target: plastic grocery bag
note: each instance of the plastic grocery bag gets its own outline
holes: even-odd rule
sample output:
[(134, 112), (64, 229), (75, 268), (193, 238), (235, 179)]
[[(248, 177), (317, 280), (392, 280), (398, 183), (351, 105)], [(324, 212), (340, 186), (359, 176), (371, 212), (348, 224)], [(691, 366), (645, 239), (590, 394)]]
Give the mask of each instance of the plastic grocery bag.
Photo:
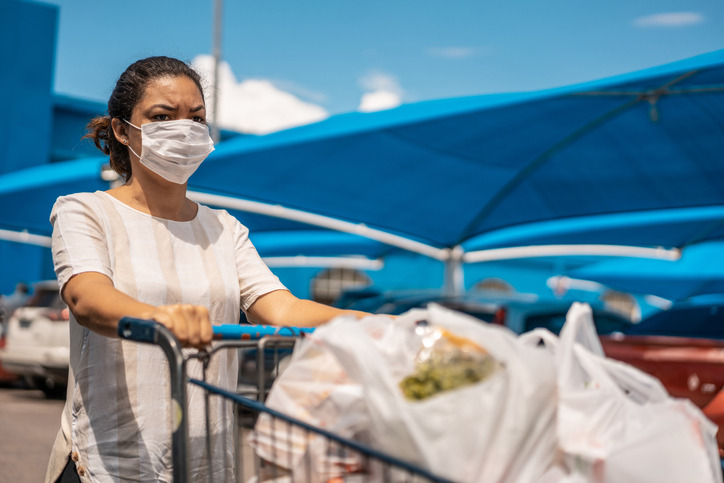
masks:
[[(267, 406), (294, 418), (345, 437), (354, 437), (357, 432), (355, 426), (367, 426), (366, 411), (362, 404), (362, 389), (360, 385), (349, 380), (344, 370), (326, 348), (309, 337), (299, 341), (296, 345), (287, 369), (278, 377), (266, 401)], [(293, 480), (310, 482), (325, 482), (336, 477), (362, 469), (359, 456), (336, 451), (331, 459), (319, 437), (299, 427), (261, 413), (249, 440), (261, 458), (274, 465), (272, 475), (291, 473), (298, 475)], [(344, 427), (339, 426), (338, 422), (344, 422)]]
[(522, 336), (522, 340), (535, 345), (541, 339), (556, 356), (559, 401), (557, 434), (562, 455), (556, 479), (549, 475), (545, 481), (585, 482), (722, 482), (722, 475), (715, 436), (717, 427), (705, 418), (701, 411), (688, 400), (671, 398), (657, 379), (629, 365), (606, 358), (596, 334), (590, 307), (576, 302), (571, 308), (559, 339), (546, 330), (537, 330)]
[[(339, 318), (318, 329), (297, 346), (287, 369), (275, 383), (266, 402), (270, 407), (370, 445), (376, 449), (420, 466), (438, 475), (457, 481), (514, 482), (534, 481), (552, 464), (556, 447), (555, 424), (556, 404), (554, 360), (548, 351), (521, 343), (508, 329), (483, 323), (477, 319), (434, 305), (427, 309), (412, 311), (395, 320), (382, 316), (369, 317), (359, 321), (348, 318)], [(471, 346), (484, 349), (472, 357), (490, 357), (494, 363), (478, 382), (468, 382), (419, 399), (406, 398), (402, 383), (420, 375), (422, 341), (432, 332), (420, 331), (418, 322), (423, 321), (438, 334), (446, 334), (447, 344), (436, 350), (455, 354), (459, 361), (460, 350), (469, 356)], [(309, 459), (305, 452), (292, 466)], [(300, 454), (313, 446), (309, 444)]]

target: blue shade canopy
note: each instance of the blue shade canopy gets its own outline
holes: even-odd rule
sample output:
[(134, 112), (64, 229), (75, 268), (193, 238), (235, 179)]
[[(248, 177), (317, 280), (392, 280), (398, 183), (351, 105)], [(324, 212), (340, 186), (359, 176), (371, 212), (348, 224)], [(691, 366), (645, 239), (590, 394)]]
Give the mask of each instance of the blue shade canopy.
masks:
[[(676, 247), (721, 237), (724, 230), (724, 50), (680, 62), (597, 82), (530, 93), (470, 97), (426, 102), (381, 112), (346, 114), (311, 125), (265, 136), (239, 138), (219, 146), (191, 180), (191, 187), (198, 191), (270, 204), (359, 224), (442, 249), (461, 245), (467, 249), (525, 244), (596, 243)], [(581, 228), (594, 216), (590, 231)], [(543, 230), (524, 229), (532, 223)]]
[(33, 234), (47, 236), (52, 232), (49, 220), (52, 207), (58, 197), (76, 192), (108, 189), (108, 183), (101, 180), (101, 169), (107, 158), (93, 158), (34, 167), (5, 174), (0, 177), (0, 229), (15, 231), (27, 231)]
[[(190, 191), (214, 196), (251, 230), (252, 236), (296, 233), (308, 249), (326, 239), (330, 252), (351, 250), (371, 256), (386, 252), (390, 246), (319, 228), (318, 219), (277, 217), (272, 212), (256, 213), (222, 200), (244, 200), (297, 213), (307, 213), (350, 224), (343, 228), (355, 234), (370, 228), (437, 249), (461, 246), (465, 251), (540, 244), (610, 244), (675, 247), (723, 237), (724, 223), (724, 50), (672, 64), (590, 83), (529, 93), (491, 95), (423, 102), (376, 113), (354, 113), (334, 117), (322, 122), (265, 136), (247, 136), (221, 143), (190, 180)], [(58, 195), (108, 188), (99, 175), (104, 158), (95, 158), (33, 168), (0, 176), (0, 229), (49, 235), (49, 211)], [(282, 254), (289, 242), (268, 238), (270, 252)]]
[[(0, 175), (0, 204), (3, 208), (0, 215), (0, 239), (7, 239), (7, 233), (14, 235), (11, 240), (22, 241), (25, 232), (32, 237), (26, 242), (43, 245), (48, 245), (52, 229), (49, 219), (52, 207), (58, 197), (73, 193), (108, 189), (108, 182), (101, 178), (102, 166), (107, 163), (107, 157), (65, 162), (30, 168)], [(262, 256), (288, 256), (292, 255), (327, 256), (360, 255), (375, 258), (389, 252), (392, 248), (378, 242), (359, 236), (311, 227), (305, 224), (254, 214), (229, 210), (231, 214), (241, 220), (252, 232), (251, 237)]]
[(583, 245), (590, 244), (619, 244), (623, 239), (629, 246), (665, 246), (681, 247), (700, 239), (724, 239), (724, 206), (705, 206), (670, 209), (649, 210), (577, 217), (531, 223), (505, 228), (476, 236), (464, 243), (466, 251), (481, 250), (511, 246), (541, 245), (562, 243)]
[(709, 242), (688, 247), (683, 250), (681, 259), (676, 261), (641, 259), (611, 259), (579, 268), (568, 274), (574, 278), (592, 280), (623, 291), (654, 295), (673, 300), (685, 299), (697, 295), (724, 293), (724, 242)]

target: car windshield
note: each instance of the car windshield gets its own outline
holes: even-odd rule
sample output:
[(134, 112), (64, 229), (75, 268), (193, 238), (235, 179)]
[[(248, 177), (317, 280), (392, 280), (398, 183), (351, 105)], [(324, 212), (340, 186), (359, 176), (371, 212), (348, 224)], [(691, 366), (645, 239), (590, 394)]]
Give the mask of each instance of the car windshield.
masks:
[(458, 299), (429, 298), (417, 299), (405, 300), (387, 302), (374, 309), (376, 313), (395, 315), (400, 315), (412, 309), (419, 308), (425, 308), (429, 303), (434, 303), (456, 311), (462, 312), (487, 322), (492, 322), (497, 306), (486, 306), (482, 304), (469, 303)]
[[(545, 328), (558, 335), (566, 321), (567, 312), (538, 314), (527, 317), (525, 321), (524, 331), (529, 331), (538, 328)], [(608, 334), (615, 332), (623, 332), (631, 326), (631, 322), (607, 313), (594, 312), (593, 317), (597, 333), (601, 335)]]
[(656, 313), (630, 329), (625, 333), (635, 335), (656, 335), (680, 337), (688, 337), (718, 339), (724, 339), (724, 304), (676, 307)]

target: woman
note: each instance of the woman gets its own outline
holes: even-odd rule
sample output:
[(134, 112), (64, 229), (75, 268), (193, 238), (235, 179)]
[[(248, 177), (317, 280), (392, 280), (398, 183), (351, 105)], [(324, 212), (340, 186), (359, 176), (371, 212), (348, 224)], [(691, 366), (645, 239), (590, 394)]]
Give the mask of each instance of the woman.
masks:
[[(54, 264), (63, 299), (71, 310), (71, 350), (68, 395), (45, 481), (171, 481), (168, 368), (160, 348), (119, 340), (115, 334), (120, 317), (129, 316), (153, 319), (168, 327), (185, 347), (204, 348), (212, 340), (212, 324), (238, 323), (241, 308), (250, 320), (263, 324), (315, 326), (341, 314), (360, 315), (294, 297), (267, 268), (248, 239), (248, 230), (225, 211), (199, 205), (186, 198), (186, 180), (214, 148), (205, 123), (206, 109), (199, 75), (183, 62), (168, 57), (153, 57), (133, 63), (120, 77), (108, 103), (108, 115), (90, 121), (88, 135), (109, 158), (112, 168), (126, 180), (124, 185), (104, 192), (82, 193), (59, 198), (52, 211)], [(190, 481), (205, 481), (209, 471), (216, 482), (232, 479), (229, 406), (219, 401), (209, 409), (211, 415), (213, 464), (206, 466), (203, 394), (196, 388), (189, 388)], [(235, 354), (227, 351), (214, 358), (206, 378), (225, 387), (235, 387), (237, 364)], [(187, 370), (192, 377), (200, 377), (200, 366), (192, 360)]]

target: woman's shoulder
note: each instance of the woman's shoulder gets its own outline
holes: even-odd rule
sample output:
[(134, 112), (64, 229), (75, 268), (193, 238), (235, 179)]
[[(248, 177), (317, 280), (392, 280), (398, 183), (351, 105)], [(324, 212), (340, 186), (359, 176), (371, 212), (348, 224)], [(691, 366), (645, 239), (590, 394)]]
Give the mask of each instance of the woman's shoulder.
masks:
[(58, 197), (54, 205), (54, 211), (60, 208), (83, 207), (88, 207), (99, 204), (104, 193), (100, 191), (94, 192), (80, 192)]
[(218, 208), (214, 208), (208, 205), (200, 203), (197, 203), (199, 209), (198, 216), (203, 217), (208, 217), (220, 220), (226, 222), (233, 220), (237, 220), (226, 211), (228, 210)]
[(198, 214), (200, 218), (204, 217), (216, 220), (232, 230), (244, 233), (248, 233), (248, 228), (242, 224), (239, 220), (224, 209), (213, 208), (203, 204), (199, 203), (199, 212)]
[(67, 203), (77, 202), (84, 203), (96, 203), (104, 197), (108, 195), (102, 191), (81, 191), (81, 192), (69, 194), (70, 195), (59, 196), (56, 202)]
[(93, 192), (80, 192), (59, 197), (54, 204), (50, 216), (51, 223), (55, 224), (56, 220), (60, 219), (67, 220), (78, 220), (82, 219), (86, 222), (102, 223), (107, 216), (108, 211), (109, 195), (101, 191)]

